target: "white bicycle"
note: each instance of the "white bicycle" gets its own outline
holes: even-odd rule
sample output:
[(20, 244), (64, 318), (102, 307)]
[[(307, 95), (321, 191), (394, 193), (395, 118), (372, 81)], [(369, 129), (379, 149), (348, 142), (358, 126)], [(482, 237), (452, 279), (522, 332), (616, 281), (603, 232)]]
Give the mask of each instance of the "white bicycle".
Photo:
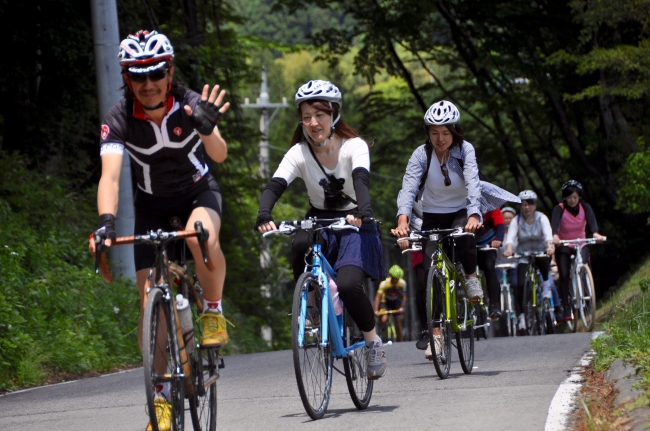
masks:
[(559, 244), (567, 246), (573, 246), (575, 252), (571, 257), (572, 261), (570, 273), (572, 289), (570, 290), (571, 298), (571, 304), (574, 320), (567, 321), (567, 325), (572, 332), (576, 332), (578, 323), (575, 319), (579, 315), (585, 331), (592, 332), (595, 322), (597, 304), (595, 286), (591, 270), (587, 262), (583, 262), (581, 250), (585, 246), (604, 242), (606, 238), (601, 241), (594, 238), (586, 238), (588, 239), (561, 240)]

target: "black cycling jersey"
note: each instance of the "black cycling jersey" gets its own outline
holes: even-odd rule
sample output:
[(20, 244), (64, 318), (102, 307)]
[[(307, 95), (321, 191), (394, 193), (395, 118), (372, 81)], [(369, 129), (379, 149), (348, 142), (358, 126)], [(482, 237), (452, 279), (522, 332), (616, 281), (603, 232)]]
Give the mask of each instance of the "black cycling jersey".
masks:
[(102, 154), (114, 153), (121, 154), (125, 148), (131, 158), (131, 165), (136, 177), (138, 188), (144, 192), (155, 196), (170, 197), (186, 194), (206, 180), (209, 169), (206, 162), (203, 144), (190, 119), (183, 109), (184, 105), (188, 105), (194, 109), (202, 97), (194, 91), (187, 90), (179, 101), (169, 94), (167, 102), (167, 111), (160, 128), (152, 121), (147, 118), (141, 104), (135, 99), (122, 99), (109, 110), (102, 126), (100, 144)]

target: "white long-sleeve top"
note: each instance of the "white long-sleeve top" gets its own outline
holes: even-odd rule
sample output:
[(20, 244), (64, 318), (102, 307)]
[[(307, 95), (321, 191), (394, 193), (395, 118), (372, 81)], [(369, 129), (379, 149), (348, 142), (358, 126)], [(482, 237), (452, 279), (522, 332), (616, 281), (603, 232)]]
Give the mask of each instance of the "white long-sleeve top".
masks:
[(514, 217), (509, 227), (506, 238), (506, 244), (517, 244), (517, 252), (540, 252), (546, 250), (546, 241), (552, 241), (552, 231), (549, 219), (545, 214), (535, 211), (532, 224), (526, 223), (521, 214)]

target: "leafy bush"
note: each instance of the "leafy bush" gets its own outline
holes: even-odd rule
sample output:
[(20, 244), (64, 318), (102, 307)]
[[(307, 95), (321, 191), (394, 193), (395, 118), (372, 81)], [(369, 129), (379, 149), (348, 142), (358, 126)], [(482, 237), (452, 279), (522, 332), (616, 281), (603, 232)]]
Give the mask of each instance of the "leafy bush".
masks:
[(27, 168), (25, 160), (15, 155), (9, 156), (0, 154), (0, 391), (42, 383), (51, 372), (70, 372), (77, 373), (94, 370), (107, 370), (114, 366), (140, 361), (137, 339), (139, 300), (136, 287), (126, 281), (119, 281), (109, 286), (93, 273), (93, 261), (87, 250), (87, 236), (95, 227), (94, 192), (90, 190), (80, 194), (65, 194), (70, 186), (60, 179), (42, 175)]

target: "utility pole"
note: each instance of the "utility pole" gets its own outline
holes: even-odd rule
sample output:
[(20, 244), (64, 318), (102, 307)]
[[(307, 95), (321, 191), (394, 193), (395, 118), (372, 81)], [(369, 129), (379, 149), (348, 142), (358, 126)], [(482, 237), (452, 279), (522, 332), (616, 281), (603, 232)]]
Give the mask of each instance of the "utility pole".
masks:
[[(117, 59), (117, 55), (119, 47), (119, 35), (116, 0), (91, 0), (95, 63), (96, 71), (100, 121), (102, 121), (109, 109), (120, 100), (121, 96), (119, 89), (122, 85), (121, 72)], [(134, 214), (130, 159), (128, 154), (125, 150), (123, 157), (120, 182), (118, 211), (116, 217), (116, 229), (118, 236), (132, 235), (134, 227)], [(109, 252), (112, 269), (116, 276), (120, 276), (135, 281), (135, 274), (133, 246), (122, 246), (120, 247), (110, 247)]]
[[(241, 108), (258, 109), (261, 111), (260, 123), (259, 160), (259, 174), (262, 179), (268, 180), (270, 176), (269, 161), (269, 152), (268, 131), (271, 123), (277, 114), (280, 108), (289, 108), (286, 97), (282, 97), (282, 103), (270, 103), (270, 99), (268, 91), (266, 67), (262, 67), (262, 79), (260, 91), (260, 95), (255, 104), (250, 104), (247, 97)], [(270, 268), (270, 248), (267, 242), (264, 241), (260, 253), (260, 265), (262, 269)], [(261, 328), (262, 337), (270, 347), (272, 344), (272, 337), (271, 328), (266, 325)], [(271, 296), (270, 285), (266, 284), (261, 286), (261, 293), (263, 297), (268, 298)], [(270, 118), (269, 117), (269, 109), (275, 108)]]

